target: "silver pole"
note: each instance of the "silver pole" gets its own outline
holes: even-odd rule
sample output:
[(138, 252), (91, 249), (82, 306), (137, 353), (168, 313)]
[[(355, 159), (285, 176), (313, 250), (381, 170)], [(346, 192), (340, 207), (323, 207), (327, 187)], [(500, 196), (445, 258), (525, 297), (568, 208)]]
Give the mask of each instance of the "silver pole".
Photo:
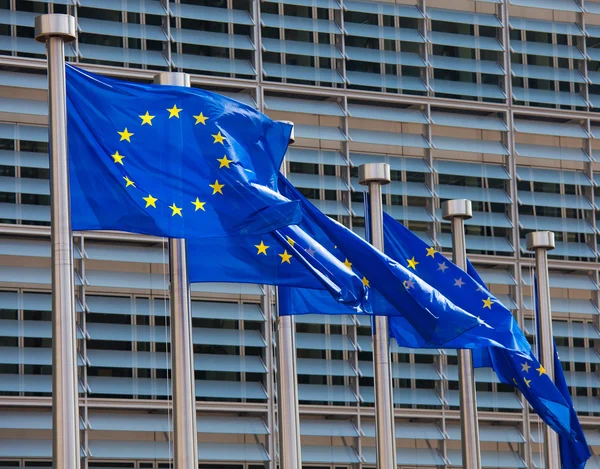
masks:
[[(526, 244), (527, 250), (535, 252), (536, 260), (536, 279), (538, 314), (537, 318), (539, 334), (540, 353), (539, 360), (549, 377), (554, 381), (554, 345), (552, 327), (550, 292), (547, 256), (547, 251), (555, 249), (555, 238), (554, 233), (546, 231), (528, 233), (526, 237)], [(544, 447), (545, 469), (560, 469), (558, 435), (548, 426), (544, 424)]]
[[(481, 469), (481, 461), (479, 431), (472, 351), (468, 349), (458, 350), (459, 385), (462, 447), (462, 467), (466, 469)], [(467, 266), (464, 220), (472, 218), (472, 205), (470, 200), (459, 199), (446, 201), (442, 203), (443, 218), (452, 222), (453, 257), (453, 262), (466, 272)]]
[(81, 461), (79, 425), (76, 326), (72, 254), (72, 241), (67, 142), (66, 86), (64, 44), (76, 38), (75, 17), (63, 14), (47, 14), (35, 18), (35, 40), (46, 44), (48, 61), (49, 137), (51, 204), (52, 305), (52, 396), (53, 406), (52, 447), (53, 467), (64, 469), (79, 469)]
[[(375, 316), (375, 329), (373, 333), (373, 349), (375, 396), (376, 428), (377, 460), (376, 467), (381, 468), (397, 468), (393, 397), (389, 343), (388, 318), (383, 316)], [(372, 163), (359, 166), (359, 182), (363, 185), (368, 185), (369, 191), (371, 241), (374, 247), (383, 252), (384, 248), (382, 194), (381, 185), (391, 183), (390, 166), (384, 163)]]
[[(190, 295), (186, 259), (186, 241), (182, 239), (169, 239), (170, 308), (171, 361), (173, 394), (173, 411), (174, 469), (189, 469), (198, 467), (198, 446), (196, 416), (195, 377), (192, 332), (192, 323), (190, 301)], [(190, 87), (190, 75), (183, 73), (166, 72), (155, 75), (154, 80), (156, 84)]]
[[(277, 339), (277, 352), (278, 374), (277, 387), (279, 449), (279, 455), (280, 469), (302, 469), (301, 454), (300, 426), (298, 396), (298, 384), (297, 377), (295, 321), (293, 316), (278, 316)], [(293, 129), (290, 138), (290, 144), (296, 142)], [(280, 170), (285, 174), (285, 166)], [(286, 122), (292, 125), (292, 122)]]

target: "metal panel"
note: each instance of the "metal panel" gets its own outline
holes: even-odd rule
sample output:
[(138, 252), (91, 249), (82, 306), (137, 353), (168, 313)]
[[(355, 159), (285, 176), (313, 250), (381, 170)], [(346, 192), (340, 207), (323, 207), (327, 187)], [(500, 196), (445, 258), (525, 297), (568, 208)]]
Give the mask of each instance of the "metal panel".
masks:
[(431, 112), (432, 123), (437, 125), (473, 129), (477, 129), (503, 131), (509, 130), (503, 120), (498, 117), (472, 114), (440, 112), (436, 111)]
[(362, 164), (382, 162), (389, 164), (392, 170), (399, 171), (406, 171), (422, 173), (429, 173), (430, 169), (424, 160), (420, 158), (408, 158), (396, 156), (375, 155), (356, 153), (350, 153), (351, 162), (352, 166), (356, 167)]
[(565, 11), (576, 12), (580, 12), (584, 10), (572, 0), (547, 0), (543, 2), (540, 2), (536, 0), (509, 0), (512, 5), (535, 8), (542, 9), (548, 9)]
[[(344, 116), (344, 113), (337, 102), (331, 101), (303, 100), (269, 96), (265, 96), (264, 100), (266, 109), (278, 111), (293, 112), (312, 114), (317, 114), (333, 116)], [(291, 147), (288, 151), (293, 149)]]
[(596, 232), (592, 226), (585, 219), (577, 219), (553, 217), (547, 217), (527, 215), (519, 215), (519, 224), (523, 229), (537, 231), (549, 231), (573, 233), (595, 234)]
[(479, 36), (474, 36), (436, 31), (430, 31), (430, 39), (433, 44), (476, 49), (488, 50), (500, 52), (504, 50), (503, 46), (496, 38)]
[(518, 179), (526, 181), (544, 182), (562, 184), (566, 184), (586, 186), (592, 186), (593, 184), (587, 176), (586, 174), (580, 171), (557, 170), (517, 166), (517, 173)]
[(355, 464), (360, 463), (360, 460), (353, 448), (345, 446), (324, 446), (302, 445), (302, 463), (318, 463), (341, 464)]
[(579, 148), (557, 147), (551, 146), (515, 143), (515, 150), (517, 155), (527, 157), (552, 159), (553, 160), (565, 160), (586, 162), (590, 160), (590, 159), (583, 149)]
[(391, 64), (396, 65), (404, 65), (418, 67), (426, 67), (426, 64), (422, 58), (417, 53), (405, 52), (400, 52), (354, 47), (346, 47), (345, 52), (349, 60), (363, 61), (366, 62)]
[(475, 13), (451, 10), (432, 8), (427, 8), (427, 15), (433, 20), (438, 21), (442, 21), (461, 24), (468, 24), (495, 27), (500, 27), (503, 25), (495, 15)]
[(515, 119), (514, 122), (515, 129), (519, 132), (540, 135), (559, 136), (579, 138), (589, 138), (589, 136), (585, 130), (577, 123), (566, 123), (548, 122), (520, 119)]
[(220, 23), (230, 23), (250, 26), (254, 25), (254, 21), (247, 11), (242, 10), (212, 7), (198, 5), (179, 3), (173, 3), (173, 5), (169, 5), (171, 16), (206, 21), (212, 21)]
[(510, 27), (513, 29), (520, 29), (528, 31), (533, 31), (537, 32), (563, 34), (577, 36), (583, 36), (584, 34), (580, 28), (575, 23), (553, 22), (526, 18), (510, 17)]
[(431, 55), (429, 60), (433, 67), (438, 69), (462, 71), (476, 73), (482, 73), (494, 75), (505, 75), (504, 69), (497, 63), (492, 61), (468, 59), (446, 56), (441, 56)]
[(348, 84), (374, 87), (379, 88), (389, 88), (404, 89), (414, 91), (427, 91), (427, 88), (420, 78), (407, 76), (385, 75), (361, 72), (347, 71), (346, 76)]
[(494, 85), (472, 83), (452, 81), (438, 79), (434, 79), (430, 81), (432, 88), (436, 93), (440, 93), (456, 95), (462, 95), (478, 97), (482, 97), (502, 100), (506, 99), (506, 95), (504, 93), (498, 86)]
[(522, 101), (546, 104), (572, 106), (587, 107), (587, 102), (579, 94), (564, 92), (559, 92), (528, 88), (513, 87), (513, 100), (518, 101)]
[(577, 47), (564, 45), (544, 43), (540, 43), (529, 41), (510, 40), (510, 45), (513, 52), (522, 54), (573, 59), (578, 59), (585, 60), (585, 56), (583, 54)]
[(344, 9), (350, 11), (360, 12), (364, 13), (381, 14), (392, 16), (421, 19), (423, 15), (419, 8), (415, 6), (402, 5), (377, 2), (370, 1), (344, 0)]
[(434, 148), (439, 150), (460, 151), (464, 152), (503, 155), (508, 155), (509, 153), (505, 146), (501, 142), (481, 140), (473, 140), (461, 138), (433, 136), (432, 139), (432, 144)]

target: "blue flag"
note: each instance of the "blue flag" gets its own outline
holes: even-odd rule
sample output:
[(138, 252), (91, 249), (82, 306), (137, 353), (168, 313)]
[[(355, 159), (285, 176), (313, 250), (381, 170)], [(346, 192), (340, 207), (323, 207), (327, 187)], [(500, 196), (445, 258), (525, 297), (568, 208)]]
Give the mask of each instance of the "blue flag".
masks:
[(202, 238), (244, 234), (261, 234), (300, 221), (299, 203), (289, 201), (278, 193), (277, 174), (288, 144), (292, 126), (273, 121), (250, 107), (225, 97), (195, 88), (131, 83), (92, 74), (67, 65), (67, 102), (72, 226), (74, 230), (118, 230), (174, 238)]
[[(384, 213), (385, 250), (394, 259), (404, 259), (413, 256), (412, 261), (417, 263), (417, 275), (434, 285), (452, 301), (469, 311), (481, 311), (480, 303), (484, 302), (486, 311), (482, 313), (482, 318), (491, 325), (501, 324), (508, 328), (515, 337), (514, 341), (522, 346), (519, 353), (509, 349), (498, 347), (478, 348), (473, 351), (474, 367), (492, 367), (502, 383), (511, 385), (519, 389), (537, 414), (558, 433), (561, 439), (572, 449), (573, 459), (583, 464), (589, 456), (581, 460), (587, 445), (573, 409), (563, 394), (548, 376), (544, 368), (534, 355), (529, 344), (510, 311), (499, 302), (489, 291), (470, 263), (468, 263), (468, 273), (458, 267), (425, 243), (408, 229), (388, 215)], [(413, 334), (406, 335), (402, 324), (395, 324), (397, 319), (393, 316), (390, 320), (390, 333), (400, 345), (415, 347)], [(563, 469), (577, 469), (578, 465), (563, 465)]]
[[(562, 367), (557, 350), (556, 344), (554, 341), (554, 352), (553, 356), (554, 364), (554, 383), (570, 408), (570, 418), (572, 430), (577, 434), (577, 440), (574, 441), (559, 434), (559, 443), (562, 469), (583, 469), (587, 460), (591, 457), (591, 452), (577, 416)], [(539, 321), (536, 320), (538, 341), (538, 356), (541, 356), (541, 348), (539, 328)], [(539, 303), (536, 301), (535, 309), (536, 317), (539, 318)], [(535, 298), (537, 298), (537, 282), (534, 281)], [(468, 267), (475, 271), (474, 267), (469, 262)]]
[[(325, 290), (326, 294), (332, 296), (347, 307), (355, 308), (355, 313), (368, 313), (367, 290), (361, 279), (331, 253), (333, 245), (320, 228), (308, 217), (303, 216), (299, 225), (285, 227), (266, 234), (189, 240), (187, 248), (188, 268), (190, 282), (228, 282), (255, 283)], [(291, 200), (296, 200), (297, 193), (282, 175), (279, 175), (281, 194)]]
[[(399, 319), (414, 336), (414, 342), (432, 347), (473, 348), (493, 345), (518, 351), (529, 346), (524, 338), (524, 343), (516, 342), (511, 330), (512, 323), (499, 322), (493, 327), (450, 301), (438, 290), (414, 273), (418, 264), (412, 257), (407, 268), (379, 251), (350, 230), (323, 214), (285, 181), (280, 183), (291, 187), (285, 193), (290, 199), (302, 201), (303, 221), (308, 219), (318, 227), (334, 246), (333, 253), (358, 275), (369, 289), (369, 299), (373, 314), (399, 316)], [(282, 300), (281, 314), (307, 314), (314, 313), (337, 314), (349, 314), (348, 310), (341, 307), (320, 292), (301, 289), (279, 290)], [(492, 300), (480, 303), (480, 311), (490, 306)]]

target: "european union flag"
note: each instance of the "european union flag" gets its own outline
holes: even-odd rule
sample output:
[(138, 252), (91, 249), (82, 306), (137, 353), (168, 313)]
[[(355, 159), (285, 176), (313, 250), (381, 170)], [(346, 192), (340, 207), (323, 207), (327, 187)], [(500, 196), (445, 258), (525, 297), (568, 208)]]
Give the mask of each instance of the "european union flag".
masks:
[(365, 311), (367, 292), (361, 280), (317, 241), (298, 226), (288, 226), (274, 232), (260, 235), (227, 237), (199, 240), (188, 240), (187, 249), (189, 278), (191, 282), (228, 282), (253, 283), (314, 289), (323, 289), (327, 296), (343, 303), (345, 308), (352, 307), (357, 315)]
[[(354, 308), (356, 313), (365, 312), (367, 291), (362, 279), (329, 251), (334, 251), (334, 245), (310, 218), (304, 216), (299, 225), (285, 227), (267, 234), (188, 240), (187, 246), (188, 268), (190, 282), (228, 282), (255, 283), (316, 289), (322, 289), (326, 295), (331, 296), (348, 307)], [(281, 174), (279, 184), (282, 195), (291, 200), (297, 200), (297, 193)]]
[[(514, 340), (514, 336), (504, 323), (498, 323), (497, 328), (491, 328), (486, 322), (449, 301), (444, 295), (418, 276), (418, 261), (414, 255), (402, 259), (409, 264), (404, 266), (377, 250), (350, 230), (323, 214), (292, 187), (285, 193), (290, 199), (302, 201), (303, 221), (308, 219), (321, 230), (335, 248), (332, 252), (346, 263), (364, 282), (369, 289), (369, 298), (373, 315), (400, 316), (399, 320), (415, 335), (414, 342), (433, 347), (472, 348), (496, 345), (518, 351), (530, 345), (525, 340), (524, 344)], [(349, 310), (337, 305), (321, 292), (302, 289), (279, 290), (282, 300), (281, 314), (308, 314), (313, 313), (348, 314)], [(491, 307), (492, 299), (480, 303), (480, 310)]]
[[(394, 259), (402, 259), (412, 255), (413, 261), (418, 263), (417, 274), (443, 292), (451, 301), (468, 311), (479, 312), (484, 320), (493, 327), (500, 327), (510, 330), (514, 337), (514, 342), (520, 344), (521, 348), (518, 353), (513, 350), (495, 346), (473, 350), (474, 367), (492, 367), (502, 383), (511, 385), (519, 389), (537, 414), (558, 433), (561, 440), (561, 447), (566, 446), (569, 462), (563, 461), (563, 469), (579, 469), (589, 456), (589, 451), (575, 412), (570, 403), (567, 388), (566, 395), (556, 387), (533, 353), (530, 346), (511, 313), (490, 293), (472, 265), (468, 262), (468, 273), (458, 267), (425, 243), (413, 233), (388, 215), (384, 214), (385, 250)], [(400, 345), (419, 348), (411, 331), (406, 332), (403, 324), (394, 317), (390, 319), (390, 335), (395, 338)], [(482, 302), (486, 311), (481, 311)]]
[[(575, 410), (557, 350), (556, 344), (553, 342), (554, 350), (554, 381), (555, 385), (565, 400), (569, 407), (572, 432), (576, 433), (577, 437), (575, 440), (571, 439), (559, 434), (560, 456), (563, 469), (583, 469), (587, 460), (591, 457), (591, 452), (582, 429)], [(468, 271), (477, 274), (474, 268), (469, 262), (468, 267)], [(539, 305), (536, 301), (536, 317), (539, 317)], [(541, 356), (540, 343), (538, 339), (538, 356)], [(535, 288), (535, 298), (537, 298), (537, 282), (534, 282)], [(537, 333), (539, 338), (539, 321), (537, 321), (538, 328)]]
[(199, 89), (160, 85), (131, 83), (92, 74), (67, 65), (67, 104), (72, 224), (74, 230), (118, 230), (174, 238), (202, 238), (241, 234), (261, 234), (300, 221), (299, 203), (289, 201), (278, 193), (277, 174), (288, 144), (292, 126), (273, 121), (250, 107), (225, 97)]

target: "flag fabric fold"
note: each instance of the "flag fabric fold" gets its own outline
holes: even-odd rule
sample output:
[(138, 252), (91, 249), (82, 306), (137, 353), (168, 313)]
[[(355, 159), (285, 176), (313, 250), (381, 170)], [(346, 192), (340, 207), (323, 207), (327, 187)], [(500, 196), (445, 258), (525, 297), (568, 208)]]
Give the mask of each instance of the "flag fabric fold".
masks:
[[(324, 290), (325, 295), (343, 304), (345, 309), (349, 307), (357, 314), (370, 313), (370, 304), (367, 300), (368, 292), (361, 279), (333, 254), (334, 245), (314, 221), (305, 215), (305, 209), (299, 201), (303, 220), (297, 225), (287, 226), (266, 234), (206, 239), (192, 239), (187, 242), (188, 275), (191, 282), (230, 282), (268, 284), (283, 287), (291, 287)], [(281, 175), (279, 185), (282, 195), (291, 200), (297, 200), (297, 194)]]
[[(312, 225), (318, 228), (334, 247), (331, 253), (344, 262), (368, 287), (372, 314), (395, 316), (412, 333), (414, 346), (465, 348), (474, 348), (494, 345), (520, 351), (526, 344), (515, 341), (510, 329), (511, 324), (504, 322), (493, 328), (480, 318), (448, 300), (443, 294), (410, 270), (410, 266), (406, 267), (378, 250), (347, 228), (323, 214), (307, 200), (283, 177), (280, 182), (281, 191), (291, 200), (299, 200), (302, 206), (303, 223), (310, 219)], [(280, 296), (285, 298), (280, 314), (348, 314), (349, 310), (337, 305), (321, 292), (295, 288), (288, 290), (280, 289)], [(482, 302), (479, 309), (484, 309), (486, 304)]]
[(72, 224), (73, 230), (118, 230), (172, 238), (204, 238), (235, 235), (265, 233), (300, 221), (299, 205), (278, 194), (277, 174), (288, 145), (291, 125), (273, 121), (248, 106), (223, 96), (195, 88), (133, 83), (93, 74), (67, 64), (66, 68), (69, 166)]
[[(467, 273), (430, 247), (408, 229), (388, 215), (384, 214), (385, 251), (393, 258), (402, 259), (417, 253), (412, 259), (417, 263), (417, 274), (440, 290), (452, 301), (469, 311), (480, 311), (480, 301), (487, 305), (481, 317), (494, 328), (499, 324), (511, 331), (514, 336), (514, 342), (520, 344), (520, 352), (505, 348), (493, 346), (473, 350), (474, 367), (492, 367), (501, 382), (519, 389), (536, 413), (559, 434), (562, 448), (567, 449), (562, 454), (563, 469), (581, 469), (590, 456), (588, 447), (568, 392), (559, 362), (556, 385), (552, 381), (533, 353), (529, 344), (510, 311), (499, 302), (489, 291), (471, 263), (467, 260)], [(414, 347), (414, 336), (411, 331), (406, 331), (404, 324), (398, 322), (396, 317), (390, 317), (390, 335), (395, 338), (399, 345)], [(557, 385), (564, 382), (562, 389)]]

